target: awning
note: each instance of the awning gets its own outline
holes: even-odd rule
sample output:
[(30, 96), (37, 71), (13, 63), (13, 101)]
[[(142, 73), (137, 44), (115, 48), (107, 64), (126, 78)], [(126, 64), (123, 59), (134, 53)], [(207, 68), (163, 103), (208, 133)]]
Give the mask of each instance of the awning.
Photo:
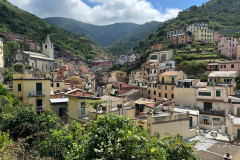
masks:
[(203, 116), (203, 119), (209, 119), (209, 117), (207, 116)]

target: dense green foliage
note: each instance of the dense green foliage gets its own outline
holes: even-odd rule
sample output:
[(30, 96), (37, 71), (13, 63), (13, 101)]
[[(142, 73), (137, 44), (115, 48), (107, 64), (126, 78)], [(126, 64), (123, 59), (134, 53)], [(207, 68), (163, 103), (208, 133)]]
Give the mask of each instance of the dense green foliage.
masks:
[(132, 48), (138, 44), (140, 40), (147, 38), (151, 33), (155, 32), (162, 23), (160, 22), (154, 22), (156, 21), (146, 23), (142, 25), (135, 24), (131, 23), (118, 23), (109, 25), (101, 26), (84, 23), (76, 20), (65, 18), (56, 17), (52, 17), (43, 19), (47, 22), (65, 29), (72, 32), (73, 33), (86, 37), (98, 43), (103, 46), (108, 47), (109, 47), (108, 50), (114, 55), (122, 54), (126, 54), (127, 52), (132, 50)]
[[(75, 122), (69, 125), (67, 129), (65, 129), (59, 118), (51, 111), (46, 111), (38, 115), (31, 106), (23, 106), (7, 112), (3, 110), (0, 114), (0, 159), (57, 159), (61, 160), (66, 159), (72, 160), (73, 159), (137, 159), (162, 159), (166, 160), (189, 159), (193, 160), (197, 159), (192, 148), (195, 142), (188, 143), (182, 141), (180, 136), (169, 136), (162, 138), (154, 137), (150, 137), (146, 130), (137, 127), (133, 127), (133, 121), (126, 117), (113, 114), (109, 114), (98, 116), (97, 120), (83, 126)], [(7, 91), (6, 92), (2, 86), (0, 91), (5, 91), (7, 95), (11, 93)], [(97, 101), (95, 105), (99, 104)]]
[[(85, 59), (85, 55), (92, 50), (92, 45), (96, 45), (91, 42), (85, 38), (78, 36), (59, 28), (47, 23), (41, 19), (36, 16), (31, 14), (16, 7), (9, 3), (8, 1), (4, 0), (0, 0), (0, 20), (1, 18), (0, 27), (0, 32), (11, 32), (20, 34), (27, 37), (40, 43), (45, 39), (47, 34), (49, 34), (51, 39), (53, 42), (57, 50), (64, 49), (71, 51), (75, 53), (81, 58)], [(102, 50), (100, 48), (96, 47), (94, 47), (99, 49), (97, 51), (101, 52)]]
[(5, 88), (3, 84), (0, 84), (0, 113), (5, 112), (7, 113), (14, 110), (15, 109), (20, 105), (20, 103), (19, 99)]
[[(109, 115), (99, 116), (97, 120), (92, 122), (86, 126), (85, 130), (78, 125), (74, 124), (70, 127), (68, 131), (54, 131), (51, 138), (46, 140), (42, 142), (40, 146), (41, 154), (49, 157), (53, 157), (59, 159), (129, 159), (166, 159), (173, 160), (182, 159), (197, 159), (193, 152), (192, 147), (194, 143), (190, 143), (182, 142), (180, 137), (170, 136), (163, 138), (151, 138), (148, 133), (140, 128), (133, 127), (133, 121), (126, 117), (122, 116), (118, 116), (114, 114), (107, 114)], [(54, 149), (58, 152), (53, 152)]]

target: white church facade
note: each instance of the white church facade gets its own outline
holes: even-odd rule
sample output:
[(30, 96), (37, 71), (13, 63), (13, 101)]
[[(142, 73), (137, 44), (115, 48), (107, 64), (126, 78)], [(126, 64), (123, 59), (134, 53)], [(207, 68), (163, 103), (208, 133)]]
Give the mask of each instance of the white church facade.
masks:
[(43, 41), (42, 48), (42, 53), (33, 52), (29, 51), (24, 51), (23, 48), (19, 48), (15, 49), (14, 53), (11, 54), (8, 58), (8, 67), (10, 67), (16, 63), (18, 63), (19, 62), (24, 64), (26, 68), (27, 67), (31, 67), (35, 69), (37, 68), (38, 69), (43, 72), (50, 72), (51, 70), (56, 68), (56, 64), (54, 60), (54, 47), (50, 40), (49, 36), (48, 35), (44, 43)]

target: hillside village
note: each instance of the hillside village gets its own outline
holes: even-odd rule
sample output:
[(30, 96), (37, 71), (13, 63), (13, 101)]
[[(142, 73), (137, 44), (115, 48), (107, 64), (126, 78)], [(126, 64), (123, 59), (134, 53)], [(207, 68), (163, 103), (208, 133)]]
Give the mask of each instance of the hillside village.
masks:
[[(36, 113), (40, 114), (51, 110), (68, 126), (76, 121), (82, 125), (88, 124), (107, 113), (129, 117), (133, 122), (135, 127), (144, 128), (152, 138), (157, 134), (161, 137), (171, 134), (180, 135), (184, 141), (199, 136), (212, 140), (234, 144), (238, 148), (240, 136), (240, 39), (228, 36), (218, 31), (216, 32), (206, 22), (190, 23), (187, 28), (181, 28), (166, 33), (164, 41), (151, 45), (148, 49), (148, 57), (144, 60), (141, 54), (134, 51), (121, 55), (114, 59), (106, 53), (102, 53), (89, 57), (86, 61), (67, 49), (56, 50), (50, 34), (46, 34), (45, 39), (41, 44), (20, 34), (7, 32), (1, 33), (0, 46), (0, 80), (7, 90), (17, 97), (23, 105), (31, 105)], [(196, 73), (201, 73), (201, 77), (188, 69), (182, 67), (182, 61), (188, 61), (180, 56), (184, 54), (188, 55), (193, 54), (199, 56), (197, 60), (204, 61), (203, 72), (197, 70)], [(222, 158), (229, 159), (237, 157), (238, 149), (236, 152), (224, 151)], [(17, 43), (9, 55), (5, 55), (6, 46), (11, 43)], [(133, 66), (143, 60), (145, 61), (135, 70), (128, 70), (127, 66)], [(207, 46), (213, 47), (210, 52), (203, 48)], [(196, 48), (191, 47), (198, 43)], [(202, 55), (207, 56), (202, 59)]]

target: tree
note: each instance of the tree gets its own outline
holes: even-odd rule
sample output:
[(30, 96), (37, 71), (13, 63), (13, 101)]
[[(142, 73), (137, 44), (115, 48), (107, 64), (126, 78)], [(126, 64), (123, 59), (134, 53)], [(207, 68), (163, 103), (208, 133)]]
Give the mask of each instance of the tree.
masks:
[(150, 136), (146, 131), (140, 128), (133, 127), (133, 122), (128, 118), (124, 116), (119, 116), (112, 114), (106, 114), (108, 115), (99, 116), (97, 120), (92, 122), (86, 126), (87, 130), (83, 134), (83, 135), (68, 153), (66, 159), (122, 159), (126, 160), (131, 159), (171, 159), (173, 153), (175, 159), (177, 157), (189, 159), (197, 159), (192, 149), (192, 143), (183, 143), (179, 137), (170, 136), (164, 139), (152, 138)]
[(238, 74), (236, 78), (237, 88), (238, 89), (240, 89), (240, 74)]
[(93, 101), (88, 101), (87, 103), (88, 107), (92, 106), (96, 111), (97, 112), (99, 108), (100, 105), (106, 101), (100, 100), (95, 100)]
[(68, 126), (68, 130), (54, 130), (51, 132), (51, 136), (47, 138), (47, 139), (40, 143), (39, 148), (38, 146), (38, 151), (42, 157), (52, 157), (56, 159), (62, 160), (66, 158), (63, 157), (66, 157), (68, 153), (73, 147), (73, 146), (79, 139), (82, 135), (83, 130), (82, 126), (78, 123), (74, 121), (71, 125)]

